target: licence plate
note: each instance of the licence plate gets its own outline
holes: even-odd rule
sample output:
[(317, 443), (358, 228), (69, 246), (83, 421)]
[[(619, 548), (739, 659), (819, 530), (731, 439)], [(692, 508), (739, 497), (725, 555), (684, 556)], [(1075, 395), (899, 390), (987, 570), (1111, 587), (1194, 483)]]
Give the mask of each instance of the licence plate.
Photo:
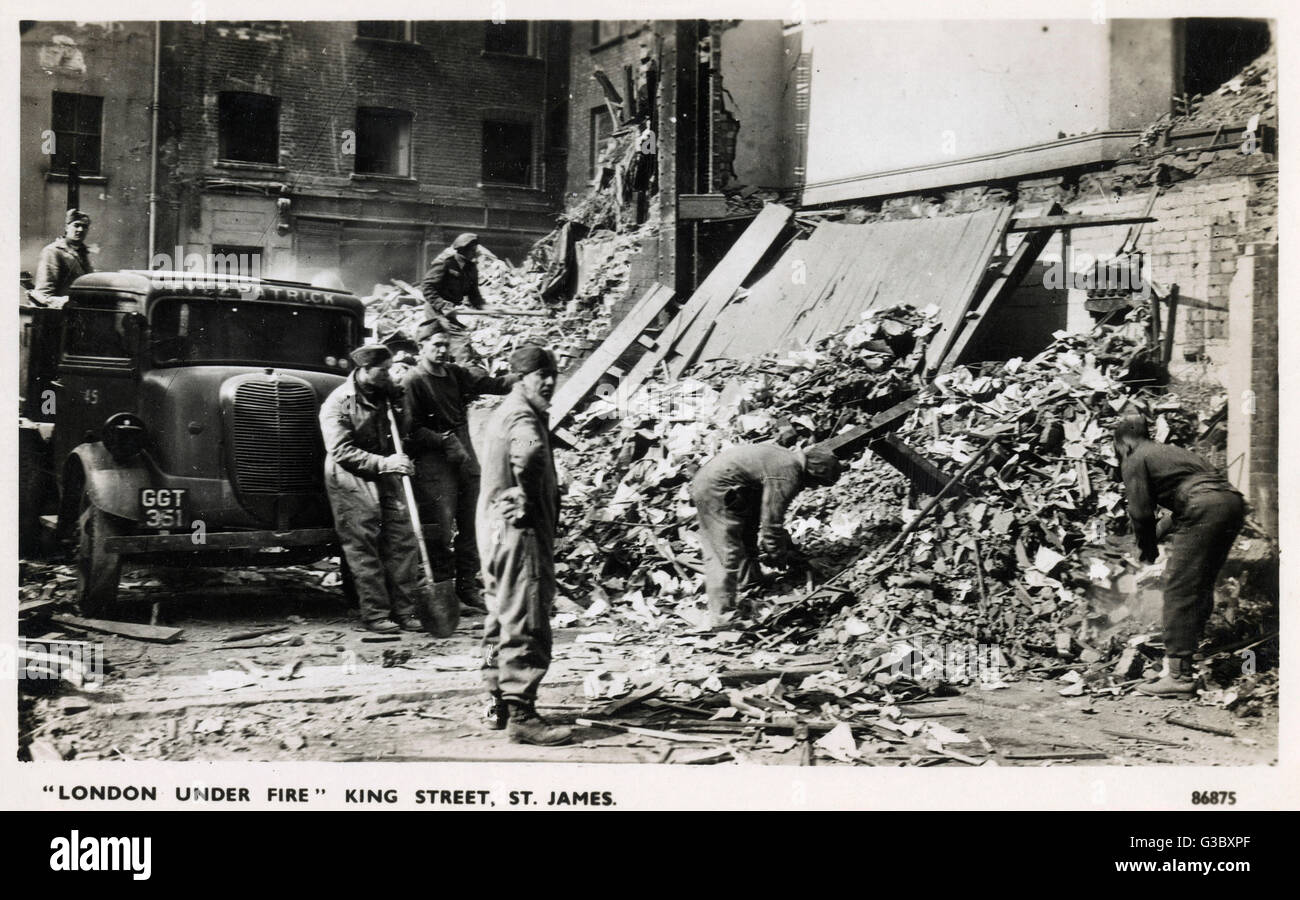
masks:
[(184, 529), (187, 525), (184, 506), (185, 489), (169, 489), (141, 488), (140, 493), (140, 503), (144, 526), (148, 528), (167, 529)]

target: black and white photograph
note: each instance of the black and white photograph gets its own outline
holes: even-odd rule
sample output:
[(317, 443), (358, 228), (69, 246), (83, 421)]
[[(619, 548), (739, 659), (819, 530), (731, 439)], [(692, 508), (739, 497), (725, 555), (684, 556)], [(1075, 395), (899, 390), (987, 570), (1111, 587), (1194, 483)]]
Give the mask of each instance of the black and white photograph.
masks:
[[(964, 805), (924, 791), (952, 777), (1010, 807), (1058, 803), (1015, 786), (1027, 768), (1065, 779), (1064, 806), (1271, 809), (1298, 802), (1282, 735), (1281, 494), (1279, 240), (1279, 10), (1196, 9), (1179, 17), (1120, 2), (936, 11), (880, 4), (665, 5), (674, 18), (632, 19), (652, 6), (509, 2), (451, 6), (266, 6), (283, 19), (224, 20), (220, 3), (17, 11), (8, 24), (16, 82), (7, 249), (19, 280), (14, 369), (20, 430), (9, 476), (16, 592), (9, 669), (16, 734), (5, 769), (14, 803), (73, 810), (127, 800), (176, 808), (496, 806), (694, 808), (701, 804), (865, 808), (885, 778), (906, 778), (920, 805)], [(269, 771), (315, 763), (288, 787), (267, 789)]]

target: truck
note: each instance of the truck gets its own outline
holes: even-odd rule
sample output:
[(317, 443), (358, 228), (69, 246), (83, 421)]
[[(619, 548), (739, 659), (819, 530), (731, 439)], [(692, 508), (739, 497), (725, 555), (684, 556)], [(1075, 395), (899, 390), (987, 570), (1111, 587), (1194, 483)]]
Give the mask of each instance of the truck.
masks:
[(350, 374), (350, 354), (366, 335), (363, 303), (350, 293), (293, 282), (233, 275), (133, 270), (84, 275), (73, 283), (61, 308), (25, 307), (21, 319), (19, 532), (23, 554), (37, 552), (43, 527), (76, 558), (78, 607), (85, 616), (100, 616), (117, 600), (121, 569), (126, 561), (165, 566), (296, 565), (339, 553), (324, 482), (324, 449), (318, 422), (319, 405)]

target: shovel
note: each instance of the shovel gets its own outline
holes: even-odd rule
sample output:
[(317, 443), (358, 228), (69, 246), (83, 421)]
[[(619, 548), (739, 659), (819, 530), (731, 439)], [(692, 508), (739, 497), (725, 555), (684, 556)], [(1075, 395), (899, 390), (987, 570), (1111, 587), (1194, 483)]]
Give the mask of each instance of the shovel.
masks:
[[(448, 581), (440, 584), (435, 582), (420, 520), (411, 478), (403, 474), (402, 479), (407, 507), (411, 520), (425, 579), (425, 593), (417, 608), (419, 618), (428, 632), (438, 638), (450, 637), (455, 631), (459, 623), (459, 601), (455, 594), (454, 582)], [(397, 453), (404, 453), (399, 426), (391, 404), (387, 408), (392, 436)]]

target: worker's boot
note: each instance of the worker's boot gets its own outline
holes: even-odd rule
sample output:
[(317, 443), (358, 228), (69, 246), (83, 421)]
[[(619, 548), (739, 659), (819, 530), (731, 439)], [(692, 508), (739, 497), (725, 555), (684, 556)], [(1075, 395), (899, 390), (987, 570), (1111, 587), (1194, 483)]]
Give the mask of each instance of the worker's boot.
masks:
[(1192, 670), (1192, 660), (1187, 657), (1175, 657), (1165, 656), (1165, 668), (1158, 679), (1137, 685), (1137, 691), (1152, 696), (1176, 699), (1189, 698), (1195, 696), (1195, 681)]
[(509, 740), (513, 743), (547, 746), (554, 746), (568, 743), (571, 739), (571, 729), (565, 726), (550, 724), (536, 713), (532, 703), (510, 701), (508, 705), (509, 709), (509, 719), (506, 729)]
[(509, 719), (509, 709), (500, 691), (492, 691), (489, 705), (485, 712), (488, 728), (492, 730), (505, 730)]

